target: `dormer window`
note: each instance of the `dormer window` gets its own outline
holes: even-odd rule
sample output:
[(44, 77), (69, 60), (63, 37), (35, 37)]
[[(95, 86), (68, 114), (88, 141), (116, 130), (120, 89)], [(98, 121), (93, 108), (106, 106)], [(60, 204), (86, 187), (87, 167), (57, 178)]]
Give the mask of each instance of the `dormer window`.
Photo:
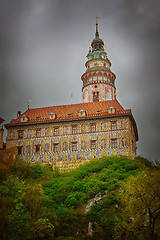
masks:
[(110, 114), (115, 113), (116, 110), (115, 107), (111, 106), (108, 108), (108, 113)]
[(86, 115), (86, 114), (85, 110), (81, 108), (78, 112), (78, 115), (81, 117)]
[(56, 115), (52, 110), (49, 114), (49, 118), (54, 120), (56, 117)]
[(28, 118), (24, 113), (21, 117), (21, 122), (25, 122), (29, 119)]

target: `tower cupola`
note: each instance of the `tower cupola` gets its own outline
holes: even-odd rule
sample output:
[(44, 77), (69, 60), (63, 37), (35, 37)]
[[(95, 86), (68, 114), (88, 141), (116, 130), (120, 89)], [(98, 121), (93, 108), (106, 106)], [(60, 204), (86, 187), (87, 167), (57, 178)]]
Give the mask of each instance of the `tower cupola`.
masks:
[(96, 51), (99, 50), (97, 51), (105, 50), (103, 48), (104, 44), (103, 40), (99, 38), (98, 25), (98, 23), (96, 23), (96, 28), (95, 37), (92, 42), (91, 44), (92, 48), (92, 52)]
[(110, 70), (111, 64), (107, 56), (107, 54), (104, 48), (104, 44), (103, 40), (99, 38), (98, 24), (96, 21), (96, 28), (95, 37), (92, 42), (87, 55), (87, 61), (85, 65), (86, 69), (85, 73), (83, 74), (81, 78), (83, 82), (82, 93), (82, 102), (89, 102), (100, 101), (113, 100), (116, 98), (115, 79), (116, 77), (114, 73)]

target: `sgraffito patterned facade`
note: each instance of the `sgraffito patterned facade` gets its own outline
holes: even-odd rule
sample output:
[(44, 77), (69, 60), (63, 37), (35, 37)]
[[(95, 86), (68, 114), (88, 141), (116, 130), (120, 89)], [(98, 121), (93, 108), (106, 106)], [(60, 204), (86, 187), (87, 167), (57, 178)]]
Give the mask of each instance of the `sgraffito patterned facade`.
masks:
[(136, 155), (136, 143), (138, 136), (136, 124), (130, 109), (126, 110), (122, 107), (116, 99), (115, 76), (110, 70), (111, 63), (108, 59), (105, 51), (103, 47), (103, 42), (99, 37), (98, 26), (96, 23), (96, 31), (95, 38), (91, 44), (92, 48), (87, 55), (88, 59), (86, 66), (87, 70), (82, 76), (83, 85), (82, 92), (82, 103), (78, 104), (48, 107), (43, 108), (29, 109), (22, 114), (18, 111), (17, 119), (13, 119), (10, 123), (5, 125), (7, 132), (6, 149), (16, 147), (17, 154), (21, 155), (24, 161), (39, 162), (49, 162), (63, 170), (74, 168), (90, 159), (99, 158), (105, 155), (125, 155), (134, 158)]

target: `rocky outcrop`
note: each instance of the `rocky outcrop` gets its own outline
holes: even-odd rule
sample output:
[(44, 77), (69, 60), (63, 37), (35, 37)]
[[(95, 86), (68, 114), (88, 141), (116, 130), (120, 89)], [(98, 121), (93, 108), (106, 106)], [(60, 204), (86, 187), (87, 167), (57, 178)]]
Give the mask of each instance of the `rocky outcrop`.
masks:
[(87, 213), (93, 204), (94, 203), (98, 203), (102, 198), (101, 192), (99, 192), (99, 193), (95, 195), (95, 197), (90, 200), (85, 209), (85, 215)]
[[(106, 197), (106, 194), (102, 196), (101, 192), (97, 193), (99, 194), (96, 194), (94, 198), (90, 199), (90, 200), (85, 209), (85, 214), (88, 212), (93, 204), (97, 204), (105, 195)], [(93, 230), (97, 227), (95, 226), (99, 223), (93, 222), (89, 222), (88, 225), (88, 235), (92, 236)], [(107, 194), (107, 191), (106, 192)]]

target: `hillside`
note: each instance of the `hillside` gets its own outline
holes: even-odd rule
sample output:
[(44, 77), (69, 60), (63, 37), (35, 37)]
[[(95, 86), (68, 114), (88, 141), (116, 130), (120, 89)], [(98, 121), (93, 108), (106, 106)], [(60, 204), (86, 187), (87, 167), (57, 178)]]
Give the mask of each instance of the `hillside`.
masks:
[[(47, 239), (66, 240), (97, 239), (101, 240), (120, 239), (160, 239), (159, 231), (160, 221), (160, 198), (159, 194), (160, 190), (160, 168), (148, 160), (139, 157), (134, 160), (129, 159), (125, 157), (115, 157), (111, 156), (89, 162), (69, 173), (60, 174), (58, 169), (52, 169), (51, 165), (44, 165), (36, 164), (31, 166), (27, 163), (22, 163), (21, 159), (17, 159), (9, 170), (1, 170), (0, 181), (0, 187), (1, 201), (0, 199), (1, 211), (0, 215), (1, 221), (1, 226), (0, 239), (22, 240), (23, 239)], [(149, 206), (151, 215), (148, 218), (148, 207), (145, 206)], [(146, 201), (140, 201), (145, 199)]]

